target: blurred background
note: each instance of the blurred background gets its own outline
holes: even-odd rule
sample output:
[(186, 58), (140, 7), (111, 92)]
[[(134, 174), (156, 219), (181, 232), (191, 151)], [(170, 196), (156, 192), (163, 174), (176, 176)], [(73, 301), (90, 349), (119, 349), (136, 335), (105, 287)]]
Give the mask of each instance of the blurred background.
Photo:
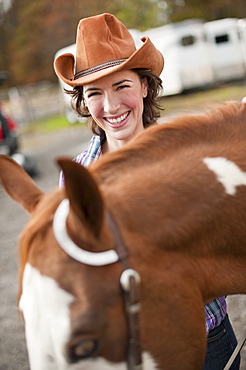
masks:
[[(246, 11), (245, 0), (101, 0), (0, 0), (0, 152), (14, 157), (35, 180), (38, 186), (44, 191), (49, 191), (58, 184), (59, 170), (54, 161), (59, 155), (73, 157), (85, 149), (91, 135), (86, 126), (86, 122), (77, 118), (71, 110), (68, 98), (63, 92), (63, 86), (58, 80), (53, 69), (53, 61), (56, 56), (66, 51), (73, 52), (78, 21), (82, 18), (108, 11), (116, 16), (128, 27), (139, 47), (142, 35), (148, 35), (165, 57), (165, 67), (162, 76), (164, 88), (162, 95), (162, 104), (165, 109), (160, 120), (164, 122), (175, 116), (204, 111), (227, 100), (241, 101), (246, 94)], [(23, 323), (17, 312), (18, 272), (18, 251), (17, 246), (18, 236), (27, 220), (26, 215), (14, 202), (8, 199), (0, 186), (0, 223), (1, 231), (0, 254), (0, 370), (29, 370), (24, 334)], [(238, 339), (242, 337), (246, 323), (246, 296), (233, 296), (227, 298), (229, 311)], [(243, 348), (241, 370), (246, 369), (246, 347)]]
[(164, 82), (164, 96), (176, 95), (195, 88), (217, 87), (219, 83), (225, 83), (233, 81), (245, 81), (246, 75), (246, 28), (245, 24), (246, 12), (245, 0), (165, 0), (69, 0), (34, 0), (0, 0), (0, 71), (6, 73), (6, 80), (0, 87), (0, 99), (2, 103), (2, 109), (12, 115), (20, 125), (35, 122), (47, 117), (65, 114), (71, 122), (76, 121), (67, 107), (67, 99), (61, 92), (53, 67), (53, 61), (56, 55), (67, 50), (74, 51), (74, 46), (78, 21), (82, 18), (105, 12), (110, 12), (119, 18), (131, 31), (139, 47), (140, 37), (147, 34), (161, 51), (164, 55), (166, 62), (164, 73), (162, 77)]

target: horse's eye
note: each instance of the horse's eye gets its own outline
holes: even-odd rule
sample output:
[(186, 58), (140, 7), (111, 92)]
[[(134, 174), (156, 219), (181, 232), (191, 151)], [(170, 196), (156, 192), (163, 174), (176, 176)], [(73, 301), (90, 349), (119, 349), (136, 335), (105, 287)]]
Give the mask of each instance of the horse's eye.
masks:
[(74, 363), (89, 357), (92, 357), (97, 352), (98, 348), (98, 340), (84, 340), (77, 343), (73, 343), (73, 344), (68, 346), (68, 349), (67, 358), (70, 363)]

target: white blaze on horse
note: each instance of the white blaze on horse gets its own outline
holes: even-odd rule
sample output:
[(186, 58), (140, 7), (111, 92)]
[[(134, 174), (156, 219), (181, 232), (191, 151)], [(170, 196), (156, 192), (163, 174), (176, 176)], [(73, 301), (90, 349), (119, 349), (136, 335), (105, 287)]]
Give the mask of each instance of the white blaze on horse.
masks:
[(7, 193), (30, 213), (30, 220), (21, 235), (19, 243), (20, 253), (20, 298), (19, 305), (25, 321), (28, 352), (32, 370), (71, 369), (140, 369), (142, 356), (144, 369), (180, 369), (195, 370), (202, 369), (206, 350), (206, 338), (204, 305), (219, 296), (231, 294), (246, 294), (246, 104), (228, 103), (208, 114), (179, 118), (170, 123), (149, 128), (121, 150), (106, 155), (86, 169), (74, 162), (64, 158), (58, 161), (65, 174), (65, 188), (44, 195), (22, 168), (5, 155), (0, 157), (0, 180)]

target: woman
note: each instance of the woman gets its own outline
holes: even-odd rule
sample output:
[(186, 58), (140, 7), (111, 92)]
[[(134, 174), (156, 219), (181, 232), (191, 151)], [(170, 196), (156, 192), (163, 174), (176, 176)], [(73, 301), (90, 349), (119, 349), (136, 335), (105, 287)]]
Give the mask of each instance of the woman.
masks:
[[(164, 60), (162, 54), (158, 51), (147, 37), (142, 38), (143, 45), (137, 50), (132, 36), (122, 23), (111, 14), (104, 14), (83, 19), (79, 23), (77, 33), (76, 48), (76, 64), (72, 54), (65, 54), (60, 56), (55, 60), (54, 67), (57, 75), (64, 82), (74, 88), (71, 93), (75, 110), (79, 116), (89, 117), (90, 126), (94, 135), (91, 140), (88, 149), (77, 156), (75, 160), (85, 166), (98, 159), (104, 154), (118, 149), (151, 124), (155, 124), (159, 114), (158, 96), (162, 86), (159, 76), (164, 66)], [(208, 333), (208, 350), (204, 370), (218, 370), (223, 369), (230, 357), (237, 343), (235, 336), (226, 312), (226, 304), (225, 297), (221, 297), (205, 306), (206, 326)], [(231, 368), (235, 370), (239, 369), (240, 360), (239, 355)], [(60, 186), (65, 181), (61, 175)]]

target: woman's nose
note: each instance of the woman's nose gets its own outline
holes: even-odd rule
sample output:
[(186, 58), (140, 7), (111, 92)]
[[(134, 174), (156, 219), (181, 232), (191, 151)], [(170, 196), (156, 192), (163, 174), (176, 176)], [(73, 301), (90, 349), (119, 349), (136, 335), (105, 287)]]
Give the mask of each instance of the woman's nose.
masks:
[(117, 113), (118, 110), (120, 106), (120, 104), (119, 100), (115, 94), (105, 94), (104, 97), (104, 111), (109, 114), (113, 114)]

